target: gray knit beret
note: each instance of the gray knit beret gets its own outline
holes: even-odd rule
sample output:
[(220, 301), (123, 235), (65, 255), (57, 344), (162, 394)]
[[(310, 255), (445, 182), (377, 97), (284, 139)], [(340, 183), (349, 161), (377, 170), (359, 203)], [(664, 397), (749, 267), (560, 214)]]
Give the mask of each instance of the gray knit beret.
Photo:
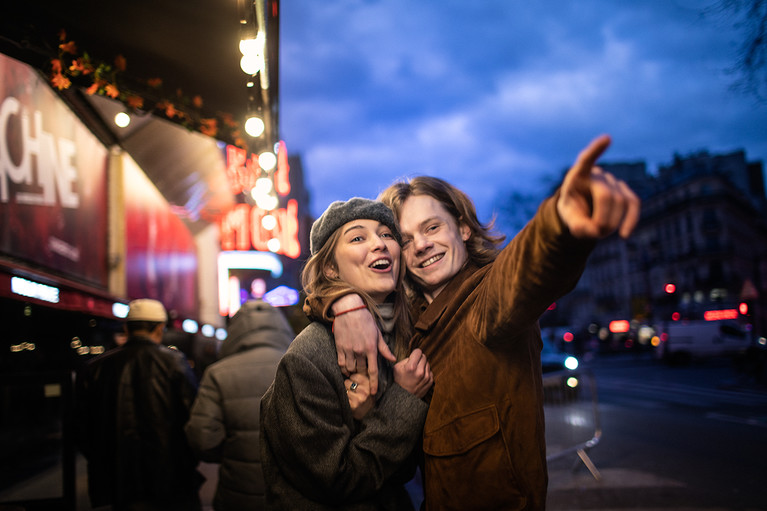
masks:
[(380, 202), (358, 197), (354, 197), (346, 201), (334, 201), (317, 220), (313, 223), (310, 234), (310, 249), (311, 255), (315, 255), (328, 240), (336, 230), (348, 222), (359, 219), (368, 219), (377, 221), (389, 227), (398, 243), (401, 243), (401, 236), (395, 223), (393, 214), (387, 206)]

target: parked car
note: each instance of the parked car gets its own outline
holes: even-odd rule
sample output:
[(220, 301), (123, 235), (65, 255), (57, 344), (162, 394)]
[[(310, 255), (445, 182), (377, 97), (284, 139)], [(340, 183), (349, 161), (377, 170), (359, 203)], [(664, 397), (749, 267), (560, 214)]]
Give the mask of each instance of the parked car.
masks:
[(669, 322), (657, 328), (660, 340), (655, 353), (656, 357), (675, 364), (688, 362), (696, 358), (723, 356), (730, 356), (743, 354), (750, 345), (750, 339), (747, 331), (735, 321), (727, 320), (708, 321), (704, 320), (684, 320), (680, 321)]

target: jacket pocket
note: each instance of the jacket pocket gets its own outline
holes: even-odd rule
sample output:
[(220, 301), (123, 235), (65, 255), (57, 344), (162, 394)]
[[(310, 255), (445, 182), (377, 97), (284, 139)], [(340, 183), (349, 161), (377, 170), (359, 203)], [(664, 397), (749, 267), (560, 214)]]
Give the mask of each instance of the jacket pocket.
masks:
[(427, 510), (515, 510), (524, 508), (527, 501), (519, 487), (513, 468), (508, 448), (501, 432), (498, 411), (493, 404), (478, 410), (470, 412), (432, 430), (424, 432), (423, 447), (425, 466), (425, 501)]
[(425, 453), (434, 456), (448, 456), (461, 454), (474, 447), (493, 436), (500, 428), (500, 423), (495, 405), (490, 405), (484, 408), (471, 412), (433, 430), (424, 432), (424, 438), (423, 449)]

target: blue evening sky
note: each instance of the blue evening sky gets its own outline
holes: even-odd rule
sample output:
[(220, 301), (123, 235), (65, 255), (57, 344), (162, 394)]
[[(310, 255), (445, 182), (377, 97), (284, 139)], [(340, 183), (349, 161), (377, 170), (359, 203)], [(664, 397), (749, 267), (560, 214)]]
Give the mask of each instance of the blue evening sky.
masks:
[(281, 134), (292, 154), (301, 154), (313, 213), (318, 216), (331, 201), (355, 196), (374, 197), (396, 179), (419, 174), (438, 175), (463, 189), (476, 201), (481, 219), (486, 221), (510, 193), (542, 195), (593, 137), (608, 132), (614, 141), (603, 160), (610, 162), (645, 160), (650, 170), (670, 162), (674, 155), (707, 150), (714, 154), (744, 149), (749, 160), (767, 160), (767, 105), (731, 88), (741, 34), (734, 26), (736, 20), (707, 11), (716, 0), (349, 0), (281, 0), (280, 111)]

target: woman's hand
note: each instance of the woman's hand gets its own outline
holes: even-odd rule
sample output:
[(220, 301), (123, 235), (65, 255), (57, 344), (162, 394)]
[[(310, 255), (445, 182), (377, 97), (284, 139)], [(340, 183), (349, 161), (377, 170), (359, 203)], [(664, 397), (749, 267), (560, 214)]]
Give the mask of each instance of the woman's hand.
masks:
[(344, 383), (351, 408), (353, 413), (353, 417), (358, 420), (362, 420), (365, 416), (373, 407), (375, 403), (375, 399), (370, 390), (370, 380), (367, 374), (361, 373), (353, 373)]
[(394, 365), (394, 378), (396, 383), (409, 392), (417, 397), (422, 398), (425, 396), (433, 384), (433, 376), (428, 362), (425, 356), (420, 349), (414, 349), (410, 356)]

